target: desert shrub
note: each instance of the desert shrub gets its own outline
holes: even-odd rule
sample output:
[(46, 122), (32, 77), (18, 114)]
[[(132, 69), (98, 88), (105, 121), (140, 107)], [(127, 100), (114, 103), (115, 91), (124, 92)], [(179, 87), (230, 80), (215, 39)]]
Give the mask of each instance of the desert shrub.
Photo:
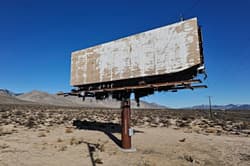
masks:
[(19, 110), (18, 110), (13, 113), (17, 116), (19, 116), (23, 115), (23, 112)]
[(176, 120), (176, 126), (179, 127), (185, 127), (189, 126), (189, 122), (180, 120), (178, 120), (180, 119)]
[(9, 107), (5, 107), (3, 106), (1, 107), (0, 108), (0, 112), (7, 112), (11, 110)]
[(239, 123), (236, 125), (237, 129), (241, 130), (248, 129), (249, 125), (247, 122), (243, 121), (244, 122)]
[(100, 144), (102, 145), (98, 146), (98, 149), (102, 152), (106, 151), (105, 150), (105, 148), (104, 144)]
[(44, 132), (40, 132), (39, 134), (38, 132), (38, 137), (46, 137), (46, 134)]
[(59, 139), (58, 137), (57, 142), (63, 142), (63, 141), (60, 137)]
[(65, 115), (64, 115), (62, 120), (64, 121), (68, 121), (69, 119), (69, 117)]
[(4, 119), (5, 119), (9, 117), (9, 114), (8, 113), (4, 113), (0, 116)]
[(34, 117), (29, 117), (26, 123), (25, 124), (26, 127), (31, 128), (32, 128), (36, 125)]
[(77, 141), (75, 137), (72, 137), (70, 140), (70, 145), (72, 145), (76, 144), (76, 140)]
[(189, 119), (189, 117), (184, 115), (185, 116), (180, 117), (182, 118), (180, 119), (185, 121)]
[(38, 118), (41, 119), (45, 118), (47, 116), (42, 112), (38, 112), (37, 115)]
[(68, 147), (64, 145), (60, 147), (58, 151), (65, 151), (67, 148)]
[(167, 127), (171, 126), (171, 124), (170, 120), (165, 119), (165, 120), (162, 121), (162, 123), (163, 123), (165, 127)]

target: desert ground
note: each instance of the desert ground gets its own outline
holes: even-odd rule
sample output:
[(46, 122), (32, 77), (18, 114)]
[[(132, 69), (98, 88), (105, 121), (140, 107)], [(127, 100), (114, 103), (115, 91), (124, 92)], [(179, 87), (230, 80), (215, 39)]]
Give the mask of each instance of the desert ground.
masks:
[(120, 109), (112, 109), (69, 107), (63, 107), (46, 105), (26, 104), (0, 104), (0, 165), (5, 166), (37, 166), (41, 165), (54, 166), (60, 165), (89, 166), (101, 165), (114, 166), (120, 165), (139, 166), (196, 165), (250, 165), (250, 111), (214, 111), (213, 119), (209, 119), (209, 115), (207, 111), (201, 110), (175, 110), (165, 109), (154, 110), (140, 109), (132, 110), (132, 118), (131, 123), (134, 129), (135, 134), (132, 138), (133, 147), (136, 148), (136, 152), (130, 153), (123, 152), (120, 148)]

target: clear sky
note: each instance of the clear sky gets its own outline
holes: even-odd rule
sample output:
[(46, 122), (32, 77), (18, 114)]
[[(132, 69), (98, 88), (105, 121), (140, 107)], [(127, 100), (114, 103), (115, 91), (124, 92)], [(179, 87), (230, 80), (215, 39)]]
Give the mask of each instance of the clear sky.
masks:
[(166, 0), (94, 0), (22, 0), (0, 0), (0, 88), (5, 88), (17, 92), (27, 92), (35, 89), (52, 93), (59, 91), (69, 91), (71, 88), (69, 84), (70, 76), (70, 56), (72, 51), (78, 50), (147, 30), (176, 22), (180, 20), (180, 13), (187, 19), (193, 17), (198, 17), (199, 22), (202, 27), (203, 32), (204, 52), (208, 78), (205, 82), (209, 87), (208, 89), (186, 90), (180, 91), (176, 93), (157, 93), (143, 99), (145, 100), (162, 104), (173, 107), (181, 107), (207, 103), (207, 96), (212, 96), (213, 104), (227, 104), (231, 103), (235, 104), (250, 103), (250, 0), (174, 0), (170, 1)]

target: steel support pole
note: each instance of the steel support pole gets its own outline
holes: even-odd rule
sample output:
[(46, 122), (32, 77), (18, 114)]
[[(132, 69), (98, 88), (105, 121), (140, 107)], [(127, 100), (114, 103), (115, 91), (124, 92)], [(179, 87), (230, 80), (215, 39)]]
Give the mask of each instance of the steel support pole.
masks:
[(131, 136), (129, 132), (130, 128), (131, 109), (130, 108), (130, 98), (126, 98), (121, 101), (121, 110), (122, 108), (121, 115), (121, 121), (122, 129), (121, 136), (122, 148), (125, 149), (131, 149)]

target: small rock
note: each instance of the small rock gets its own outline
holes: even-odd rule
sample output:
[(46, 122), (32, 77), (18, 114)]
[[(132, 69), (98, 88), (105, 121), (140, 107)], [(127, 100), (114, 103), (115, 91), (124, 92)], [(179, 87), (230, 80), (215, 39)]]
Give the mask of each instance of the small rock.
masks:
[(179, 142), (185, 142), (186, 139), (184, 138), (182, 139), (180, 139)]
[(151, 123), (150, 126), (153, 127), (157, 127), (158, 125), (159, 124)]
[(172, 127), (173, 129), (178, 130), (181, 128), (179, 127), (176, 126)]
[(234, 123), (231, 121), (226, 121), (227, 126), (228, 125), (232, 125)]
[(150, 118), (146, 117), (144, 117), (143, 120), (145, 122), (150, 122)]
[(176, 126), (179, 127), (184, 127), (189, 126), (189, 123), (187, 121), (177, 120), (176, 121)]
[(161, 122), (160, 121), (160, 119), (161, 118), (158, 117), (154, 118), (154, 122), (157, 123)]
[(244, 129), (246, 130), (241, 130), (242, 133), (246, 134), (250, 134), (250, 130)]
[(159, 123), (159, 127), (166, 127), (167, 125), (163, 123)]
[(212, 127), (209, 127), (205, 129), (205, 132), (208, 133), (217, 133), (217, 129)]
[(192, 162), (194, 161), (192, 157), (193, 156), (188, 155), (184, 155), (184, 159), (187, 161)]
[(97, 158), (97, 160), (96, 158), (94, 162), (98, 164), (103, 164), (102, 160), (99, 158)]

